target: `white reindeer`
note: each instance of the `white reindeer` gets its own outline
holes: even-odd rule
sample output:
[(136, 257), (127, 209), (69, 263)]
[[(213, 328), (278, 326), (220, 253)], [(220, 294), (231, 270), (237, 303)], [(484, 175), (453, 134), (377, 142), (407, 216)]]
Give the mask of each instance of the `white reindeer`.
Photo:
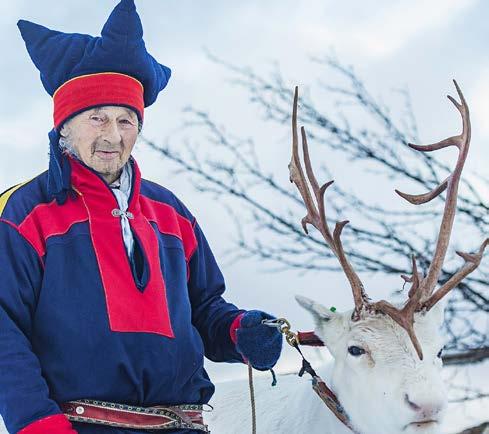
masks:
[[(458, 146), (459, 154), (456, 166), (452, 174), (431, 192), (420, 195), (410, 195), (397, 191), (399, 195), (414, 204), (426, 203), (446, 190), (446, 201), (434, 256), (425, 277), (417, 271), (416, 258), (412, 258), (412, 275), (402, 277), (411, 284), (406, 303), (395, 306), (386, 301), (371, 302), (346, 256), (340, 239), (342, 230), (348, 221), (337, 223), (332, 233), (328, 227), (324, 206), (324, 193), (332, 182), (319, 186), (312, 170), (305, 131), (301, 129), (305, 168), (305, 172), (312, 188), (312, 195), (299, 159), (297, 129), (297, 87), (295, 92), (292, 118), (293, 134), (292, 160), (289, 166), (291, 181), (295, 183), (306, 205), (307, 213), (302, 222), (305, 232), (307, 223), (318, 229), (339, 261), (352, 287), (355, 308), (343, 313), (336, 313), (310, 299), (298, 296), (296, 301), (313, 315), (316, 327), (315, 333), (323, 342), (333, 357), (333, 363), (323, 367), (319, 373), (327, 382), (337, 397), (348, 418), (349, 427), (338, 419), (312, 390), (309, 383), (295, 376), (280, 376), (277, 387), (272, 388), (267, 380), (261, 378), (256, 384), (258, 433), (267, 434), (353, 434), (390, 434), (439, 433), (443, 412), (447, 403), (447, 393), (441, 377), (442, 364), (441, 355), (443, 345), (440, 330), (443, 320), (443, 304), (437, 302), (478, 266), (489, 239), (484, 241), (478, 252), (471, 254), (456, 252), (466, 263), (447, 281), (435, 290), (447, 250), (455, 214), (459, 180), (470, 144), (470, 124), (468, 107), (458, 86), (455, 82), (461, 103), (448, 96), (462, 115), (463, 129), (461, 134), (431, 145), (421, 146), (409, 145), (416, 150), (427, 152), (451, 146)], [(248, 400), (243, 397), (247, 386), (242, 381), (218, 384), (212, 404), (216, 410), (207, 418), (211, 431), (217, 434), (240, 434), (250, 432), (251, 423)]]
[[(440, 376), (442, 365), (439, 355), (442, 345), (439, 329), (443, 315), (441, 304), (437, 305), (426, 315), (416, 315), (415, 330), (423, 349), (424, 358), (421, 362), (414, 351), (407, 335), (390, 317), (377, 315), (356, 322), (351, 319), (352, 311), (341, 313), (334, 312), (304, 297), (298, 297), (298, 302), (313, 314), (316, 325), (315, 334), (323, 340), (335, 361), (316, 370), (334, 391), (357, 430), (360, 434), (438, 433), (443, 409), (446, 404), (446, 390)], [(352, 434), (351, 430), (342, 424), (328, 409), (311, 388), (310, 382), (293, 375), (278, 376), (278, 385), (272, 388), (268, 377), (255, 377), (255, 392), (257, 403), (257, 433), (264, 434)], [(250, 402), (247, 393), (248, 386), (246, 381), (231, 381), (217, 384), (216, 395), (210, 403), (215, 407), (208, 420), (212, 434), (247, 434), (251, 432)], [(365, 350), (365, 354), (357, 355), (356, 347)]]

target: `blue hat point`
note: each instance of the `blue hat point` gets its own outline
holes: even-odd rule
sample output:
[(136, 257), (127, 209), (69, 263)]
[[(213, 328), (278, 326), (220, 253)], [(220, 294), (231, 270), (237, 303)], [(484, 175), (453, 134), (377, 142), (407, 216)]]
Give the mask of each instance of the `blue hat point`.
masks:
[(106, 72), (117, 72), (129, 75), (141, 82), (144, 88), (144, 101), (146, 107), (150, 106), (156, 99), (159, 92), (165, 88), (171, 75), (171, 69), (159, 63), (147, 52), (143, 38), (143, 28), (133, 0), (121, 0), (114, 9), (103, 27), (100, 38), (78, 33), (65, 33), (53, 30), (38, 24), (24, 20), (19, 20), (18, 25), (21, 35), (25, 42), (28, 52), (33, 62), (40, 72), (42, 82), (47, 92), (52, 96), (57, 89), (68, 80), (82, 75)]
[[(143, 28), (133, 0), (121, 0), (112, 11), (101, 31), (101, 36), (93, 36), (85, 34), (60, 32), (26, 20), (19, 20), (17, 24), (31, 59), (39, 71), (42, 83), (49, 95), (53, 96), (57, 89), (69, 80), (80, 76), (108, 72), (114, 72), (128, 75), (136, 79), (142, 84), (144, 91), (144, 106), (147, 107), (154, 103), (160, 91), (165, 88), (171, 75), (171, 69), (159, 63), (147, 52), (143, 38)], [(50, 160), (50, 181), (47, 189), (62, 203), (66, 197), (65, 192), (70, 189), (70, 178), (65, 172), (69, 165), (65, 158), (58, 150), (59, 135), (51, 131), (50, 138), (51, 145)], [(60, 191), (65, 193), (58, 197)]]
[(121, 0), (119, 4), (116, 6), (116, 10), (118, 8), (121, 10), (132, 11), (136, 9), (134, 0)]
[(101, 32), (102, 38), (106, 38), (104, 42), (113, 41), (119, 46), (121, 42), (120, 37), (128, 37), (134, 42), (144, 45), (142, 38), (143, 36), (143, 30), (141, 21), (139, 16), (136, 12), (136, 8), (133, 0), (122, 0), (113, 10), (105, 24)]
[(76, 34), (76, 38), (72, 38), (66, 37), (70, 34), (52, 30), (39, 24), (24, 20), (19, 20), (17, 24), (26, 45), (27, 50), (34, 64), (40, 72), (40, 76), (42, 83), (48, 94), (52, 96), (58, 87), (73, 77), (69, 77), (70, 72), (85, 53), (87, 44), (92, 37), (88, 35)]

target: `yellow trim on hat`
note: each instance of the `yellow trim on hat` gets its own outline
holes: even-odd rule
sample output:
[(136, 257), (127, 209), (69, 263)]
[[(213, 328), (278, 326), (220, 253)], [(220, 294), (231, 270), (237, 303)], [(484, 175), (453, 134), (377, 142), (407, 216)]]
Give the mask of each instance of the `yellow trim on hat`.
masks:
[(127, 77), (134, 80), (135, 81), (141, 86), (141, 90), (144, 91), (144, 87), (140, 81), (133, 77), (129, 75), (116, 72), (103, 72), (101, 73), (87, 74), (75, 77), (67, 81), (57, 88), (52, 97), (54, 98), (60, 89), (62, 88), (69, 83), (75, 80), (80, 79), (85, 77), (101, 75), (118, 75)]

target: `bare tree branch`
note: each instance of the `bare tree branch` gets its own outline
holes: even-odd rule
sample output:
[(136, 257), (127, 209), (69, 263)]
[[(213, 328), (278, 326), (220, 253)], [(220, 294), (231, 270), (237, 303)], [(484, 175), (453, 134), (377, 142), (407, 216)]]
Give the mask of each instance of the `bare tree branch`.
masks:
[[(206, 112), (190, 107), (185, 110), (186, 120), (179, 134), (198, 132), (213, 149), (212, 155), (197, 154), (195, 143), (187, 143), (185, 152), (176, 152), (169, 138), (162, 147), (147, 139), (143, 139), (148, 146), (160, 153), (189, 175), (196, 188), (231, 208), (239, 207), (239, 214), (230, 215), (238, 228), (230, 258), (235, 261), (251, 257), (271, 266), (273, 272), (293, 268), (300, 272), (340, 271), (317, 231), (305, 237), (299, 223), (303, 213), (302, 201), (291, 186), (276, 180), (272, 171), (268, 172), (258, 158), (253, 139), (235, 137), (217, 124)], [(314, 101), (307, 92), (301, 102), (299, 121), (307, 127), (311, 143), (317, 148), (328, 149), (328, 154), (346, 159), (352, 170), (370, 171), (378, 182), (386, 181), (397, 187), (399, 181), (408, 181), (421, 190), (433, 188), (450, 173), (451, 166), (429, 154), (413, 152), (406, 144), (420, 139), (408, 91), (395, 91), (401, 97), (403, 106), (401, 119), (396, 119), (386, 105), (375, 99), (352, 68), (331, 57), (313, 59), (314, 64), (327, 70), (329, 78), (335, 72), (344, 85), (319, 82), (319, 89), (325, 101), (337, 100), (336, 109), (331, 113)], [(339, 219), (348, 214), (352, 222), (344, 235), (345, 251), (358, 272), (379, 272), (388, 275), (410, 274), (410, 254), (417, 255), (420, 271), (427, 272), (434, 249), (435, 223), (441, 214), (440, 207), (435, 205), (414, 211), (360, 199), (356, 193), (335, 184), (329, 193), (332, 206), (331, 219)], [(464, 364), (477, 362), (489, 358), (489, 297), (489, 265), (487, 260), (476, 273), (457, 286), (446, 307), (445, 330), (448, 338), (446, 364)], [(289, 126), (293, 83), (288, 83), (277, 68), (268, 78), (257, 75), (250, 69), (238, 67), (208, 54), (211, 60), (225, 67), (231, 74), (233, 83), (244, 88), (264, 119), (272, 124)], [(472, 250), (489, 232), (489, 203), (464, 176), (461, 181), (456, 225), (464, 232), (464, 240), (475, 239), (467, 247)], [(446, 283), (459, 267), (459, 263), (449, 258), (442, 270), (440, 284)], [(324, 179), (331, 179), (332, 163), (323, 165)], [(476, 178), (489, 185), (489, 180), (473, 173), (472, 179)], [(437, 200), (440, 206), (446, 198), (442, 193)], [(273, 195), (275, 206), (268, 203)], [(355, 110), (355, 116), (351, 116), (349, 110)]]

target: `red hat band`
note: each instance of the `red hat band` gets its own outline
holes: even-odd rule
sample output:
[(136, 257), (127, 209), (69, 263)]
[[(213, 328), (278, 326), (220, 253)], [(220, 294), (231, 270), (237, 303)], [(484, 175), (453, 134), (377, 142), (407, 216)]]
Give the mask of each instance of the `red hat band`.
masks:
[(112, 105), (129, 107), (136, 111), (139, 119), (142, 123), (144, 114), (144, 100), (143, 96), (144, 90), (142, 84), (133, 77), (119, 73), (108, 72), (106, 73), (99, 73), (81, 76), (71, 79), (59, 87), (53, 95), (54, 109), (54, 126), (58, 129), (68, 118), (89, 108), (106, 105)]

